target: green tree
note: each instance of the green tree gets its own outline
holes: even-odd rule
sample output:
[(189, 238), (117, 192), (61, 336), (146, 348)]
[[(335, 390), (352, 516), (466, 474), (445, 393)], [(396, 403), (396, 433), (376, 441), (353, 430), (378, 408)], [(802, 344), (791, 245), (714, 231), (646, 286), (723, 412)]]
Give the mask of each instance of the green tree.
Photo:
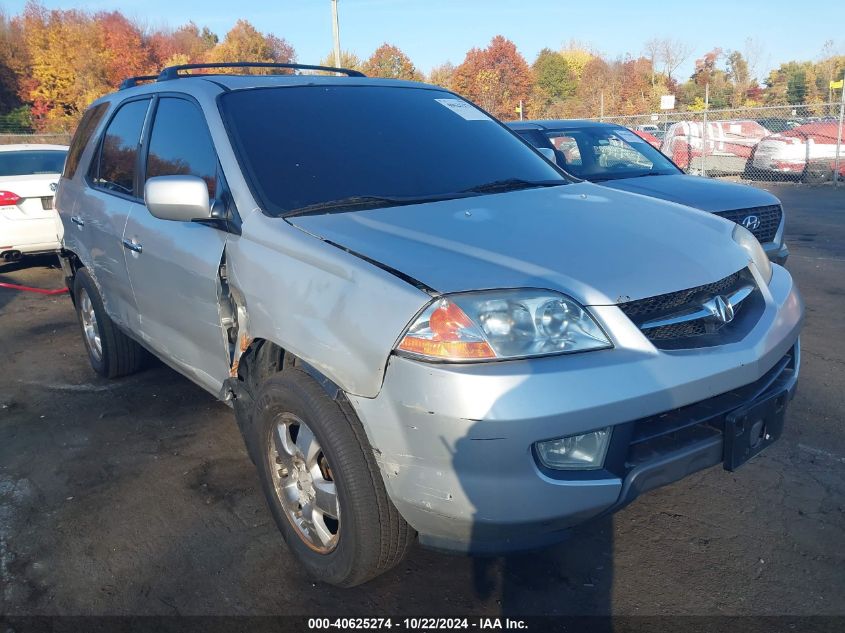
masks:
[(555, 52), (548, 48), (544, 48), (540, 52), (532, 67), (536, 86), (552, 101), (566, 99), (574, 96), (577, 86), (577, 78), (564, 57), (559, 53)]

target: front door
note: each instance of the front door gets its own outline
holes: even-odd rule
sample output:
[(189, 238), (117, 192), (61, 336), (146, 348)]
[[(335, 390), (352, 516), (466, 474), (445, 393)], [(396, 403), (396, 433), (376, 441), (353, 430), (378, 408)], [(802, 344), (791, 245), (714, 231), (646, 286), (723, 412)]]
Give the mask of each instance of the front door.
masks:
[[(219, 308), (220, 287), (219, 271), (228, 233), (203, 224), (162, 220), (151, 215), (143, 203), (134, 203), (130, 212), (123, 238), (127, 267), (139, 310), (141, 334), (146, 345), (212, 392), (218, 393), (229, 373), (227, 348)], [(149, 140), (144, 179), (167, 175), (194, 175), (208, 182), (210, 198), (215, 196), (220, 174), (217, 157), (201, 110), (193, 101), (177, 97), (162, 97), (157, 101)]]

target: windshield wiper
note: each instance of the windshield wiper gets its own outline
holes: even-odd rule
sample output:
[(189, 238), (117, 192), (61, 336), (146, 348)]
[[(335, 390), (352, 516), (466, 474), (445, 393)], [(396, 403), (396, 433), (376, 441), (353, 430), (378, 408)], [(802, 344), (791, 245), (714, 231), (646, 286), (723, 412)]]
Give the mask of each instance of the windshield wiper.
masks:
[(643, 177), (658, 176), (667, 175), (659, 172), (648, 172), (646, 173), (638, 174), (630, 177), (636, 178), (637, 177)]
[(521, 179), (511, 178), (502, 180), (493, 181), (462, 190), (462, 193), (497, 193), (530, 188), (559, 186), (569, 184), (565, 179), (555, 180), (532, 181)]
[(423, 197), (394, 197), (372, 196), (354, 196), (317, 203), (293, 209), (282, 214), (282, 217), (292, 217), (297, 216), (330, 213), (408, 205), (447, 199), (452, 196), (435, 195)]

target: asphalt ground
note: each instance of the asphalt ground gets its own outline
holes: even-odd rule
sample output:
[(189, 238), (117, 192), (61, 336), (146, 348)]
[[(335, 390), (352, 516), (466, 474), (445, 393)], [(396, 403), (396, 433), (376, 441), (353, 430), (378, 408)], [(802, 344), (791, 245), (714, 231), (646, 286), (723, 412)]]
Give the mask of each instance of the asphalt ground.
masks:
[[(0, 290), (0, 615), (212, 615), (327, 614), (347, 616), (589, 614), (644, 615), (845, 615), (845, 430), (842, 423), (845, 405), (845, 188), (782, 185), (768, 187), (783, 200), (787, 215), (788, 268), (796, 278), (807, 305), (801, 376), (782, 440), (733, 474), (716, 467), (649, 494), (611, 518), (574, 530), (569, 541), (547, 550), (485, 560), (445, 555), (417, 547), (397, 569), (361, 587), (344, 590), (313, 583), (292, 558), (271, 519), (230, 409), (178, 374), (158, 363), (135, 376), (112, 382), (98, 378), (89, 367), (70, 299)], [(61, 274), (48, 257), (0, 268), (0, 280), (48, 288), (61, 286)]]

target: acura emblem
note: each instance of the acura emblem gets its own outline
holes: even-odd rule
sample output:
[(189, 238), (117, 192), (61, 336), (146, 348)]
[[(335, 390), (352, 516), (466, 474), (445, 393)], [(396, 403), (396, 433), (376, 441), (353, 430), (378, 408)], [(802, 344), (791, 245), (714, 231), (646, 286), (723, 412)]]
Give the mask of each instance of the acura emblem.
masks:
[(57, 183), (54, 182), (49, 185), (51, 191), (54, 192), (57, 190)]
[(705, 304), (704, 307), (709, 310), (714, 317), (723, 324), (726, 324), (732, 321), (734, 317), (734, 308), (731, 303), (721, 296), (716, 296)]
[(746, 228), (752, 231), (758, 229), (760, 226), (761, 222), (758, 216), (754, 215), (749, 215), (743, 219), (741, 224)]

